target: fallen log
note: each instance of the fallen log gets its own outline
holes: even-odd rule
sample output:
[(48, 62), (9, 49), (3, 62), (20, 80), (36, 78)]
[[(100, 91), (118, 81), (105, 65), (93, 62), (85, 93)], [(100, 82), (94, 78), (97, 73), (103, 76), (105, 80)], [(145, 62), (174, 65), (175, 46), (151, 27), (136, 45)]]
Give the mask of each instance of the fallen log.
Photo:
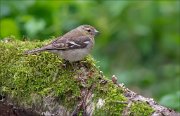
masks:
[(8, 40), (0, 41), (0, 99), (1, 97), (0, 106), (0, 116), (8, 116), (6, 115), (14, 116), (31, 116), (29, 115), (37, 116), (41, 115), (50, 116), (74, 116), (78, 115), (89, 116), (117, 116), (121, 115), (126, 116), (177, 116), (180, 114), (175, 112), (175, 111), (157, 104), (152, 98), (146, 98), (132, 91), (127, 88), (122, 84), (118, 84), (115, 76), (112, 76), (112, 80), (107, 79), (96, 65), (94, 59), (90, 56), (86, 57), (83, 61), (72, 63), (70, 63), (61, 59), (56, 55), (51, 53), (45, 52), (40, 53), (32, 55), (25, 55), (23, 51), (35, 48), (47, 43), (47, 41), (43, 42), (36, 41), (36, 42)]

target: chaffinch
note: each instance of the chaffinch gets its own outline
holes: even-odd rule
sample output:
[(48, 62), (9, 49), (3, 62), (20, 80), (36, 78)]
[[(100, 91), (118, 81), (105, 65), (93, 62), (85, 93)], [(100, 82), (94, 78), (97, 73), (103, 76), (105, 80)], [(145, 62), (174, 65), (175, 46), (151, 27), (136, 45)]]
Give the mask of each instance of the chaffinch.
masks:
[(94, 43), (94, 38), (95, 36), (98, 32), (95, 28), (89, 25), (82, 25), (74, 29), (62, 36), (57, 38), (49, 44), (46, 45), (40, 48), (39, 48), (32, 50), (26, 51), (25, 54), (32, 54), (38, 52), (46, 51), (51, 52), (57, 54), (62, 58), (71, 62), (79, 61), (83, 59), (83, 58), (89, 54), (93, 47), (95, 42)]

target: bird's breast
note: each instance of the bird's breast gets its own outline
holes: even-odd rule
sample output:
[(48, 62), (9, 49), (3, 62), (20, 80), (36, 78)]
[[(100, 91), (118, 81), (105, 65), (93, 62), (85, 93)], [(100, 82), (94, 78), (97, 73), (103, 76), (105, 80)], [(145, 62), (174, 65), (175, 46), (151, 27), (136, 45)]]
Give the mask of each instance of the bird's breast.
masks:
[(64, 59), (70, 61), (70, 62), (79, 61), (81, 60), (89, 54), (91, 50), (86, 48), (87, 49), (78, 49), (63, 51), (61, 51), (60, 56)]

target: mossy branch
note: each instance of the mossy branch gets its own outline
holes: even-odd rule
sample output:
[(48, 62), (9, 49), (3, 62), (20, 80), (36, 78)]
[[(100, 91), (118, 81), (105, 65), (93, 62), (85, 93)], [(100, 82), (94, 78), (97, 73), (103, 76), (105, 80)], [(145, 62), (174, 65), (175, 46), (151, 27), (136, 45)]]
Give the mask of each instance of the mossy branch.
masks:
[[(0, 93), (1, 99), (0, 106), (1, 112), (5, 113), (3, 109), (7, 110), (18, 115), (22, 115), (23, 112), (25, 115), (29, 113), (35, 115), (59, 115), (57, 116), (66, 115), (84, 115), (89, 116), (93, 115), (98, 116), (106, 116), (124, 115), (145, 116), (154, 115), (160, 113), (166, 114), (175, 113), (175, 112), (164, 107), (158, 105), (151, 99), (145, 98), (131, 91), (119, 84), (118, 85), (114, 76), (112, 81), (105, 78), (101, 71), (96, 67), (95, 62), (91, 56), (89, 56), (82, 61), (71, 64), (59, 58), (57, 55), (46, 52), (40, 53), (33, 55), (27, 55), (23, 54), (25, 50), (32, 49), (41, 46), (47, 42), (11, 41), (4, 40), (0, 42)], [(16, 107), (9, 108), (9, 103)]]

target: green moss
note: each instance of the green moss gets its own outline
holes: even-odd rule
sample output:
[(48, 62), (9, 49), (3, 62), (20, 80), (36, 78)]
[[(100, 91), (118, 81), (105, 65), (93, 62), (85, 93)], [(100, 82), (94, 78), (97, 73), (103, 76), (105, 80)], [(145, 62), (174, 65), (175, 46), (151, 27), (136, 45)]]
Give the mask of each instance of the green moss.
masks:
[(69, 93), (73, 94), (74, 98), (75, 98), (80, 95), (79, 85), (73, 77), (74, 74), (72, 66), (70, 64), (64, 68), (62, 67), (64, 62), (64, 61), (57, 56), (53, 54), (46, 52), (41, 53), (36, 55), (24, 55), (23, 53), (25, 50), (35, 48), (40, 46), (46, 43), (36, 42), (24, 42), (14, 41), (12, 42), (7, 43), (1, 42), (0, 45), (0, 76), (1, 88), (0, 90), (2, 94), (8, 94), (9, 98), (13, 98), (13, 101), (19, 101), (21, 102), (17, 104), (27, 105), (31, 105), (32, 98), (31, 94), (35, 94), (35, 93), (41, 96), (43, 96), (47, 95), (53, 91), (53, 95), (60, 97), (61, 101), (65, 101), (65, 99)]
[[(81, 61), (81, 67), (79, 63), (71, 64), (66, 62), (54, 54), (47, 52), (38, 53), (34, 55), (27, 55), (23, 54), (25, 50), (33, 49), (41, 46), (45, 44), (50, 41), (40, 42), (32, 42), (24, 41), (26, 42), (18, 41), (12, 41), (8, 42), (0, 42), (0, 93), (9, 97), (12, 101), (20, 106), (24, 106), (30, 109), (34, 104), (37, 105), (42, 103), (44, 98), (49, 97), (57, 98), (55, 101), (66, 107), (69, 111), (73, 111), (75, 107), (79, 101), (81, 97), (81, 88), (89, 88), (93, 85), (96, 86), (92, 89), (94, 96), (92, 101), (95, 106), (95, 110), (94, 115), (117, 115), (121, 114), (126, 105), (120, 102), (127, 101), (126, 97), (123, 94), (123, 90), (111, 82), (104, 83), (100, 81), (105, 80), (100, 73), (98, 68), (96, 68), (95, 62), (91, 56), (89, 56), (83, 61)], [(150, 112), (149, 106), (145, 103), (141, 110), (138, 105), (137, 109), (135, 103), (133, 108), (132, 106), (132, 114), (149, 114)], [(105, 101), (103, 105), (99, 108), (97, 104), (100, 98)], [(85, 81), (83, 83), (77, 79), (80, 77)]]
[[(33, 55), (26, 55), (22, 53), (27, 50), (33, 49), (41, 46), (49, 42), (30, 42), (12, 41), (7, 43), (3, 42), (0, 42), (0, 80), (1, 84), (0, 89), (1, 94), (7, 94), (17, 104), (26, 106), (31, 107), (32, 103), (32, 100), (37, 98), (32, 98), (32, 96), (40, 96), (42, 102), (43, 97), (50, 95), (54, 97), (58, 97), (59, 101), (65, 106), (71, 108), (76, 103), (77, 103), (80, 95), (80, 91), (82, 84), (78, 82), (75, 77), (77, 73), (81, 73), (82, 71), (78, 66), (75, 69), (72, 64), (66, 62), (58, 57), (58, 56), (48, 52), (44, 52)], [(82, 61), (88, 69), (93, 72), (93, 76), (98, 73), (95, 73), (95, 64), (93, 59), (89, 55), (86, 60)], [(86, 84), (90, 86), (92, 82), (90, 78)], [(94, 80), (94, 78), (91, 79)]]
[(126, 106), (127, 105), (123, 103), (121, 103), (127, 100), (123, 94), (122, 95), (123, 91), (115, 85), (113, 83), (109, 82), (110, 83), (103, 84), (99, 84), (97, 88), (96, 89), (95, 95), (96, 103), (98, 103), (99, 98), (100, 99), (104, 100), (104, 105), (100, 108), (99, 109), (97, 105), (96, 106), (96, 110), (94, 114), (94, 115), (99, 116), (103, 116), (101, 115), (108, 116), (110, 115), (117, 116), (115, 115), (119, 116), (123, 111), (123, 110)]
[(133, 116), (148, 116), (152, 115), (152, 114), (154, 111), (151, 107), (146, 104), (148, 103), (142, 102), (134, 102), (136, 103), (132, 103), (130, 110), (130, 115)]

